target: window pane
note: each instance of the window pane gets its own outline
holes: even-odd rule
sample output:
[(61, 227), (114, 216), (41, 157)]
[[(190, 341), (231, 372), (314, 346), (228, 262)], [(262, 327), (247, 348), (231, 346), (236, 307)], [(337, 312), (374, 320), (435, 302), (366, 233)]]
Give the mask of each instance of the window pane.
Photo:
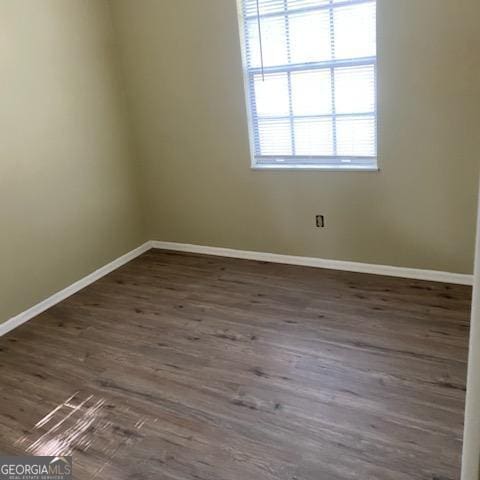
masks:
[(296, 72), (291, 73), (293, 115), (311, 115), (332, 114), (331, 75), (330, 69), (319, 70)]
[[(286, 40), (286, 34), (284, 16), (279, 17), (263, 18), (261, 20), (262, 46), (264, 67), (283, 65), (288, 62)], [(248, 22), (248, 34), (249, 50), (247, 53), (250, 67), (259, 67), (261, 62), (259, 36), (257, 19), (253, 19)]]
[(375, 74), (373, 64), (367, 66), (363, 66), (343, 68), (336, 68), (334, 72), (335, 80), (335, 104), (337, 113), (360, 113), (373, 112), (375, 109)]
[(328, 10), (312, 12), (289, 16), (290, 49), (291, 57), (291, 63), (303, 63), (315, 61), (331, 60), (331, 41), (330, 37), (329, 16)]
[(306, 156), (315, 155), (333, 155), (333, 143), (332, 118), (323, 118), (319, 119), (294, 119), (295, 143), (296, 155), (302, 155)]
[(337, 118), (337, 128), (336, 132), (337, 140), (337, 154), (343, 156), (375, 156), (375, 120), (373, 116), (371, 117), (345, 117)]
[(376, 11), (375, 2), (345, 7), (334, 8), (335, 55), (336, 59), (354, 58), (370, 56), (375, 56), (376, 52)]
[(288, 119), (284, 120), (279, 120), (259, 119), (258, 123), (259, 127), (259, 139), (260, 155), (292, 155), (291, 134), (290, 123)]
[(261, 117), (266, 116), (280, 116), (289, 114), (289, 103), (288, 80), (287, 73), (281, 73), (279, 74), (275, 74), (265, 75), (264, 80), (263, 80), (261, 75), (255, 75), (254, 82), (256, 105), (257, 115)]

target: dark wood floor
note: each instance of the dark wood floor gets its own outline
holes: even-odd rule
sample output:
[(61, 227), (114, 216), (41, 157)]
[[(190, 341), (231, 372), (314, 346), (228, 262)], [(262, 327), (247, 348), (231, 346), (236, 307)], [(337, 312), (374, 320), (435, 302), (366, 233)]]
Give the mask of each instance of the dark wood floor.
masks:
[(74, 479), (277, 480), (455, 480), (459, 478), (470, 298), (468, 287), (170, 252), (151, 251), (0, 339), (0, 451), (10, 454), (74, 454)]

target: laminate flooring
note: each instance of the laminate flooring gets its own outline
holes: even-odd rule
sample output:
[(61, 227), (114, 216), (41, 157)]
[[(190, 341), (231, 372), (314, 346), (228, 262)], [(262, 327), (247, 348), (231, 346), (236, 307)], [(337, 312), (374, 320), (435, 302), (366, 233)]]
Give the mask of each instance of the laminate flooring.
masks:
[(166, 251), (151, 250), (0, 339), (0, 451), (6, 454), (73, 455), (74, 479), (262, 480), (459, 480), (471, 288), (463, 286)]

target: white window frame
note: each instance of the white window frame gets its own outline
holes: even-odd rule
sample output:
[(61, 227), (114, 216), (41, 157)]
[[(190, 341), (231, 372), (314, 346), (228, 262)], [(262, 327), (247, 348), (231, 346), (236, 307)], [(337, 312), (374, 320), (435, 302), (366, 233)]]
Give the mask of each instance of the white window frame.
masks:
[[(247, 52), (247, 25), (244, 8), (244, 0), (237, 0), (241, 54), (242, 60), (247, 117), (251, 164), (251, 168), (255, 170), (309, 170), (332, 171), (353, 171), (376, 172), (380, 170), (378, 162), (378, 94), (377, 63), (378, 51), (375, 56), (355, 59), (322, 61), (303, 64), (282, 65), (271, 67), (248, 67)], [(254, 114), (255, 102), (250, 93), (254, 88), (252, 84), (254, 75), (280, 72), (307, 71), (325, 68), (331, 69), (332, 75), (335, 67), (361, 66), (372, 65), (374, 69), (374, 80), (375, 84), (374, 101), (375, 157), (336, 156), (284, 156), (278, 155), (264, 156), (265, 162), (257, 160), (256, 130), (255, 126), (256, 118)], [(336, 1), (333, 8), (371, 2), (373, 0), (346, 0), (342, 2)], [(332, 8), (330, 4), (316, 6), (300, 9), (305, 12)], [(332, 111), (332, 115), (318, 115), (318, 119), (323, 116), (337, 118), (341, 116), (357, 117), (362, 115), (354, 114), (336, 114)], [(285, 117), (292, 121), (295, 117), (291, 114)], [(273, 14), (262, 14), (262, 18)], [(292, 162), (287, 161), (292, 158)], [(278, 12), (276, 15), (281, 16)], [(269, 157), (271, 161), (267, 161)]]

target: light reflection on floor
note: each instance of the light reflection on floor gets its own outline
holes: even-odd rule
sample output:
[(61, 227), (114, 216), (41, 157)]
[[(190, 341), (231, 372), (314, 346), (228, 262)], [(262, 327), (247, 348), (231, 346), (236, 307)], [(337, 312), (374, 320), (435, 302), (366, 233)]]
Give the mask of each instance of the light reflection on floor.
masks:
[(97, 395), (80, 392), (76, 392), (57, 406), (35, 424), (32, 432), (19, 438), (15, 443), (17, 447), (22, 449), (26, 453), (38, 456), (66, 456), (73, 455), (74, 469), (82, 468), (82, 454), (88, 452), (90, 465), (92, 456), (97, 459), (96, 472), (91, 478), (96, 478), (106, 466), (110, 464), (123, 448), (143, 439), (142, 429), (147, 422), (155, 423), (157, 419), (135, 415), (128, 406), (118, 406)]

